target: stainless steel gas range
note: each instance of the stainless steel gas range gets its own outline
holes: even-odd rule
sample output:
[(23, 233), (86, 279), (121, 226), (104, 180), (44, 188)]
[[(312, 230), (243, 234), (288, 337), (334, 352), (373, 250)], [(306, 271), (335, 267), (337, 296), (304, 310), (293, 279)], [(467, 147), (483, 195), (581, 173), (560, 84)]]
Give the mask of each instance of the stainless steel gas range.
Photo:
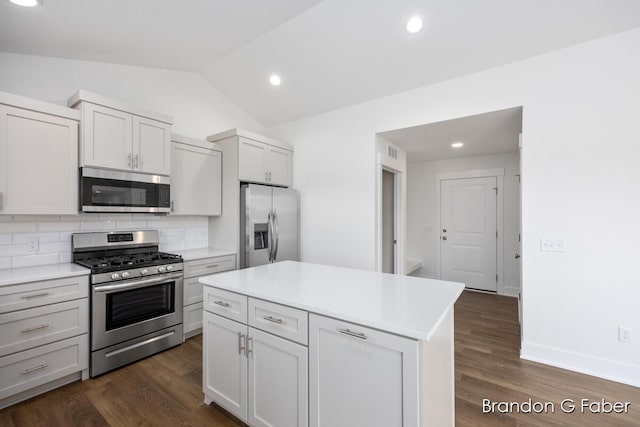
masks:
[(90, 315), (91, 331), (91, 344), (90, 377), (96, 376), (177, 345), (183, 343), (183, 264), (181, 256), (158, 251), (159, 237), (156, 230), (77, 233), (72, 235), (73, 262), (91, 269)]

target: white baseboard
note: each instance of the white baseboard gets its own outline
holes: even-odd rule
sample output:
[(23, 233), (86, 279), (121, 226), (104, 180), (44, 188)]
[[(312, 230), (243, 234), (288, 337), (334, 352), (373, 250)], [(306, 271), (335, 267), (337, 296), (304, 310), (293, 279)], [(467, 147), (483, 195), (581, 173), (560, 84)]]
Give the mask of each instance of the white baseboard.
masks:
[(520, 290), (519, 288), (505, 287), (499, 292), (498, 293), (499, 295), (511, 297), (518, 297)]
[(640, 387), (640, 366), (621, 363), (605, 359), (598, 358), (584, 354), (564, 350), (530, 343), (523, 342), (521, 347), (520, 358), (549, 365), (629, 385), (637, 387)]

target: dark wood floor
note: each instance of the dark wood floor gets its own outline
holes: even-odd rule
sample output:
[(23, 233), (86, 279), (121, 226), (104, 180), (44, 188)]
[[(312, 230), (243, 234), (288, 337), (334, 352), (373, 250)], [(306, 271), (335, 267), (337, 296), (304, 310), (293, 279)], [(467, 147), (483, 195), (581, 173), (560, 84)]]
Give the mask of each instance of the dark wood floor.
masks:
[[(456, 426), (490, 426), (640, 426), (640, 389), (519, 359), (519, 331), (516, 302), (511, 298), (466, 291), (455, 306), (456, 355)], [(183, 345), (95, 379), (74, 383), (0, 411), (0, 426), (235, 426), (241, 424), (218, 408), (204, 406), (201, 388), (201, 360), (202, 342), (199, 336), (189, 340)], [(558, 408), (562, 399), (589, 399), (598, 401), (604, 398), (611, 401), (632, 401), (628, 414), (565, 414)], [(523, 402), (530, 398), (536, 401), (550, 401), (556, 404), (556, 414), (482, 414), (482, 400)]]

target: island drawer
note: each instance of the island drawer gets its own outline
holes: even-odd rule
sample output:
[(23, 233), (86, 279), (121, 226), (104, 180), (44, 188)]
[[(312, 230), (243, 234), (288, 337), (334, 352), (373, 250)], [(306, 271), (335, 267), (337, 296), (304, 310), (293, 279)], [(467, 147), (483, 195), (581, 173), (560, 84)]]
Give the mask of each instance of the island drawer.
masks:
[(0, 286), (0, 313), (5, 313), (65, 301), (88, 297), (89, 289), (88, 276), (78, 276), (67, 278), (41, 281), (18, 284), (14, 285)]
[(247, 297), (242, 295), (208, 286), (204, 286), (204, 293), (203, 304), (204, 310), (217, 314), (242, 323), (247, 323)]
[(0, 343), (0, 356), (2, 356), (78, 335), (88, 333), (88, 299), (76, 300), (29, 309), (0, 315), (0, 335), (3, 339)]
[(249, 310), (248, 321), (249, 325), (281, 337), (297, 342), (306, 346), (308, 343), (308, 313), (305, 311), (274, 303), (254, 298), (249, 298)]
[(235, 269), (235, 255), (216, 257), (190, 261), (184, 262), (184, 277), (187, 278), (202, 276), (221, 272)]

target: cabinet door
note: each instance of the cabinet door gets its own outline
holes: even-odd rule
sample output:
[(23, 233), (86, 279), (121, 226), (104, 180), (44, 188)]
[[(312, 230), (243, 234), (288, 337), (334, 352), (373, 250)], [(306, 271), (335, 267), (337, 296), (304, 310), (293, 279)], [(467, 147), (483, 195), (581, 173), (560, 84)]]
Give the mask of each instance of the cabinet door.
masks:
[(276, 185), (280, 185), (289, 187), (292, 183), (292, 152), (288, 150), (275, 147), (270, 147), (268, 153), (268, 173), (269, 183)]
[(213, 401), (243, 421), (247, 421), (247, 361), (245, 353), (245, 339), (247, 332), (247, 326), (224, 318), (208, 312), (204, 312), (203, 317), (203, 389), (206, 403)]
[(419, 391), (418, 341), (405, 338), (322, 316), (310, 314), (309, 347), (310, 425), (315, 427), (324, 426), (412, 426), (419, 425), (418, 395)]
[(263, 183), (268, 183), (267, 167), (268, 157), (268, 145), (255, 141), (241, 137), (239, 137), (239, 162), (238, 169), (240, 181)]
[(171, 153), (170, 138), (171, 126), (165, 123), (137, 116), (133, 116), (133, 170), (140, 172), (157, 174), (162, 175), (170, 175), (171, 171), (170, 157)]
[(0, 214), (78, 214), (78, 123), (72, 120), (7, 106), (0, 106)]
[(308, 423), (308, 385), (307, 348), (275, 336), (250, 327), (247, 345), (249, 364), (249, 425), (262, 427), (281, 426), (292, 426), (305, 427)]
[(171, 179), (172, 213), (180, 215), (193, 215), (214, 216), (222, 214), (222, 153), (216, 150), (207, 149), (174, 142), (172, 146)]
[(124, 170), (132, 168), (132, 114), (88, 103), (82, 103), (82, 117), (81, 166), (92, 166)]

